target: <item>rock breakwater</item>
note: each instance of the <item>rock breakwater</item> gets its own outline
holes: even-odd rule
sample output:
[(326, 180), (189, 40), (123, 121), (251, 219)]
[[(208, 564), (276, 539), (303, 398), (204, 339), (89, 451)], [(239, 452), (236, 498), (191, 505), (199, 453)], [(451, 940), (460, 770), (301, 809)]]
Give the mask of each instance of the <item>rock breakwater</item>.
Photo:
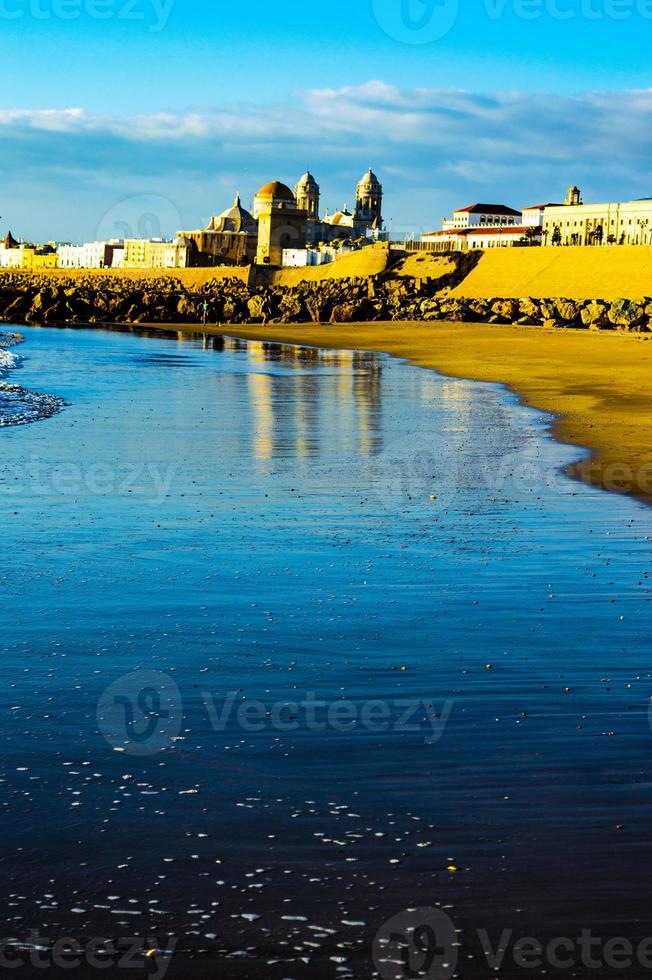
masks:
[(273, 285), (250, 285), (239, 279), (215, 279), (196, 286), (184, 284), (172, 275), (150, 280), (84, 275), (68, 280), (45, 275), (7, 274), (0, 277), (0, 321), (7, 323), (50, 324), (203, 324), (346, 323), (384, 321), (452, 321), (543, 326), (549, 328), (580, 328), (598, 330), (652, 331), (652, 298), (609, 301), (559, 298), (542, 299), (524, 298), (463, 299), (448, 295), (463, 280), (466, 269), (460, 265), (454, 273), (438, 279), (403, 276), (391, 271), (364, 278), (346, 278), (301, 283), (293, 287)]

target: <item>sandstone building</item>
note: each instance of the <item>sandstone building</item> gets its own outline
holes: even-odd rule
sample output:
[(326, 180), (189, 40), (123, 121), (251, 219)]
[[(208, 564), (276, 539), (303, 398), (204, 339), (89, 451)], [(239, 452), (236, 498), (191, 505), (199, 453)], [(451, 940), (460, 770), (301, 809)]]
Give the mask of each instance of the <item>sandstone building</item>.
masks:
[(243, 207), (238, 193), (233, 205), (217, 216), (213, 216), (205, 229), (197, 231), (180, 231), (177, 237), (191, 244), (190, 264), (208, 267), (216, 265), (246, 265), (254, 262), (256, 254), (258, 230), (257, 220)]
[(191, 245), (185, 240), (179, 237), (173, 242), (156, 239), (125, 239), (122, 266), (128, 269), (166, 268), (170, 269), (187, 267), (190, 263)]
[(564, 205), (546, 206), (543, 219), (543, 244), (548, 246), (652, 244), (652, 200), (644, 199), (627, 202), (600, 204), (584, 204), (579, 189), (574, 186), (569, 191)]
[(362, 176), (356, 187), (355, 198), (355, 209), (352, 213), (346, 205), (332, 214), (327, 210), (323, 218), (320, 218), (320, 188), (312, 174), (308, 172), (301, 177), (295, 188), (296, 201), (308, 212), (308, 244), (328, 243), (339, 240), (365, 238), (379, 238), (383, 230), (382, 206), (383, 202), (383, 187), (371, 168)]
[(256, 257), (256, 264), (261, 265), (281, 266), (283, 262), (283, 250), (303, 248), (307, 240), (308, 212), (300, 207), (290, 188), (277, 180), (263, 186), (258, 192), (254, 200), (254, 217), (258, 222), (258, 237)]
[(350, 212), (346, 206), (340, 211), (320, 217), (320, 187), (313, 175), (307, 171), (295, 185), (294, 192), (285, 184), (277, 180), (264, 184), (255, 196), (251, 213), (244, 209), (238, 194), (233, 206), (211, 220), (207, 228), (199, 231), (180, 231), (177, 238), (192, 244), (192, 253), (189, 258), (189, 264), (201, 266), (256, 263), (261, 265), (282, 266), (284, 253), (295, 255), (310, 246), (349, 242), (361, 239), (380, 237), (383, 230), (382, 204), (384, 188), (370, 168), (357, 183), (355, 211)]

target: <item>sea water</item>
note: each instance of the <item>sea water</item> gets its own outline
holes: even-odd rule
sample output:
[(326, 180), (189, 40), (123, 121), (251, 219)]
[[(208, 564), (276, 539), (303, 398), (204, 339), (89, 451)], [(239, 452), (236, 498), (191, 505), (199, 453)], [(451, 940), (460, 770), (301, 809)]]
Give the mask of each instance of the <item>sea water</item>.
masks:
[(0, 334), (0, 426), (20, 425), (48, 418), (63, 408), (63, 401), (55, 396), (32, 392), (9, 380), (22, 365), (22, 358), (14, 349), (21, 341), (20, 335)]
[[(459, 941), (443, 957), (464, 978), (496, 975), (483, 953), (482, 929), (495, 949), (508, 930), (501, 975), (520, 977), (512, 947), (521, 937), (627, 937), (633, 944), (648, 935), (652, 734), (649, 724), (652, 514), (639, 503), (575, 483), (561, 472), (580, 452), (554, 443), (545, 418), (499, 386), (450, 379), (375, 354), (332, 352), (206, 337), (24, 328), (19, 373), (15, 347), (4, 349), (5, 379), (21, 375), (19, 421), (29, 421), (31, 391), (48, 392), (33, 424), (16, 426), (16, 407), (0, 400), (1, 689), (3, 929), (25, 950), (51, 947), (63, 935), (85, 942), (129, 937), (174, 953), (168, 975), (272, 978), (406, 976), (388, 937), (402, 930), (410, 943), (410, 908), (446, 917)], [(627, 977), (648, 975), (636, 962)]]

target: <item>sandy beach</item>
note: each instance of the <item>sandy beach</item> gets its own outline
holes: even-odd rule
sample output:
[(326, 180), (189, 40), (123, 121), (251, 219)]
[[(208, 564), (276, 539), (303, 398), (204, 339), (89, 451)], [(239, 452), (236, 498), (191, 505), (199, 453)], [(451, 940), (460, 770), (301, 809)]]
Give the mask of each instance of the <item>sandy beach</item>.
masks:
[[(592, 450), (570, 469), (572, 475), (613, 492), (630, 493), (650, 503), (652, 499), (652, 438), (648, 427), (652, 411), (652, 394), (649, 387), (652, 347), (645, 335), (566, 330), (548, 331), (538, 328), (452, 323), (375, 323), (328, 326), (305, 325), (198, 328), (210, 332), (246, 338), (322, 347), (384, 352), (449, 376), (506, 384), (527, 404), (555, 416), (554, 434), (561, 442)], [(193, 328), (185, 325), (179, 330), (192, 333)]]

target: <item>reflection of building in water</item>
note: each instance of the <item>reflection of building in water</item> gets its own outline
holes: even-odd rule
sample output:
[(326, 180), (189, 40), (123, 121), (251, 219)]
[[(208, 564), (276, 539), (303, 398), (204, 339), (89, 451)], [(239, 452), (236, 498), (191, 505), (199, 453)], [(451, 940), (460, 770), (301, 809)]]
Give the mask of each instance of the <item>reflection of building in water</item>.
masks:
[(274, 458), (275, 440), (275, 421), (273, 405), (273, 379), (269, 375), (258, 373), (253, 373), (248, 376), (249, 387), (253, 411), (254, 429), (253, 447), (255, 457), (259, 460), (268, 461)]
[(380, 359), (369, 355), (354, 354), (353, 366), (356, 370), (354, 392), (358, 411), (359, 450), (361, 456), (368, 457), (382, 450), (383, 442), (382, 419), (382, 365)]
[[(347, 351), (323, 351), (318, 349), (262, 342), (247, 342), (248, 359), (256, 370), (248, 378), (255, 427), (253, 451), (257, 459), (266, 461), (287, 456), (288, 460), (304, 461), (318, 457), (325, 450), (336, 458), (353, 453), (366, 457), (378, 452), (382, 437), (381, 387), (382, 368), (380, 359), (374, 355)], [(275, 363), (286, 368), (286, 373), (263, 373), (260, 366)], [(337, 370), (330, 372), (317, 369), (332, 367)]]
[(469, 443), (469, 433), (474, 423), (473, 414), (475, 418), (483, 418), (482, 411), (478, 403), (478, 385), (458, 380), (433, 377), (428, 380), (436, 384), (436, 390), (433, 394), (434, 404), (444, 409), (444, 434), (453, 451), (458, 468), (468, 465)]
[(247, 350), (247, 342), (234, 337), (224, 336), (224, 350), (227, 352), (243, 352)]
[(294, 393), (294, 407), (293, 418), (295, 433), (295, 450), (297, 459), (302, 461), (319, 455), (321, 447), (320, 442), (321, 431), (320, 420), (320, 404), (322, 392), (322, 382), (318, 375), (311, 373), (298, 373), (293, 376), (292, 385)]
[(261, 341), (248, 341), (246, 349), (248, 356), (248, 360), (256, 364), (265, 364), (267, 359), (266, 352), (266, 344)]
[(224, 351), (225, 347), (225, 341), (223, 336), (218, 335), (202, 334), (202, 345), (204, 350), (212, 350), (220, 352)]
[[(459, 380), (454, 380), (433, 376), (427, 380), (422, 380), (422, 384), (431, 387), (426, 397), (437, 398), (446, 409), (446, 413), (453, 423), (458, 431), (467, 432), (473, 410), (473, 402), (476, 392), (477, 384), (472, 384)], [(425, 387), (422, 387), (422, 394), (426, 395)]]

